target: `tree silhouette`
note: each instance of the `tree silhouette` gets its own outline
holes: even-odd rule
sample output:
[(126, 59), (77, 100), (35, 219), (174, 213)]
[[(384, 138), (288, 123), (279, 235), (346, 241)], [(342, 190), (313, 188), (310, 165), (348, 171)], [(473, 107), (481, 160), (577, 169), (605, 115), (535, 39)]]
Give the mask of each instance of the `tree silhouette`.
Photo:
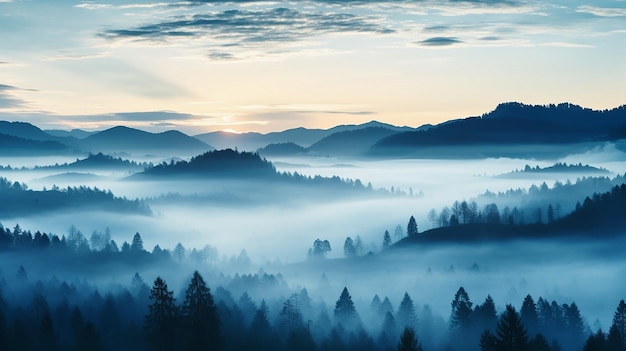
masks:
[(537, 308), (535, 303), (531, 295), (528, 295), (524, 298), (520, 312), (522, 322), (528, 329), (531, 334), (538, 332), (538, 319)]
[(403, 299), (400, 304), (396, 316), (396, 321), (399, 328), (403, 329), (407, 327), (414, 329), (417, 327), (417, 322), (418, 322), (416, 313), (413, 301), (409, 295), (405, 292)]
[(357, 251), (354, 245), (354, 244), (353, 240), (349, 237), (347, 237), (344, 242), (344, 255), (349, 258), (357, 256)]
[(526, 330), (522, 323), (519, 315), (511, 305), (506, 305), (506, 311), (501, 314), (496, 330), (496, 351), (526, 351), (528, 347), (529, 342)]
[(420, 344), (413, 328), (407, 327), (403, 330), (397, 349), (400, 351), (422, 351), (423, 349), (421, 343)]
[(162, 278), (157, 277), (150, 292), (150, 299), (152, 302), (149, 306), (149, 312), (145, 319), (145, 329), (148, 343), (153, 350), (172, 350), (176, 348), (177, 327), (178, 311), (172, 291), (168, 290), (168, 286)]
[(347, 288), (345, 286), (340, 296), (335, 305), (334, 314), (335, 320), (342, 325), (347, 328), (353, 328), (357, 327), (360, 323), (360, 319), (356, 310), (354, 304)]
[(409, 237), (416, 236), (418, 233), (418, 229), (416, 221), (414, 217), (415, 216), (411, 216), (408, 223), (407, 228), (407, 236)]
[(388, 231), (386, 230), (384, 234), (383, 239), (382, 248), (385, 249), (386, 249), (391, 246), (392, 242), (392, 241), (391, 237)]
[(450, 320), (450, 331), (456, 331), (465, 329), (469, 326), (472, 313), (472, 307), (473, 303), (471, 302), (467, 293), (463, 287), (460, 287), (456, 293), (454, 298), (451, 304), (452, 310)]
[(145, 250), (144, 251), (143, 241), (139, 233), (137, 232), (133, 237), (131, 246), (130, 247), (131, 251), (136, 252), (144, 252)]
[(325, 258), (327, 254), (331, 251), (331, 247), (329, 242), (328, 240), (324, 240), (316, 239), (313, 245), (313, 249), (309, 252), (311, 253), (310, 257), (315, 258)]
[[(615, 327), (616, 331), (618, 332), (621, 337), (621, 341), (622, 349), (626, 344), (626, 302), (622, 299), (619, 303), (614, 314), (611, 328)], [(610, 333), (612, 331), (609, 331), (609, 335)]]
[(186, 290), (185, 299), (182, 306), (182, 315), (184, 343), (187, 345), (187, 350), (215, 350), (219, 348), (220, 335), (219, 328), (219, 319), (213, 298), (201, 275), (196, 270)]

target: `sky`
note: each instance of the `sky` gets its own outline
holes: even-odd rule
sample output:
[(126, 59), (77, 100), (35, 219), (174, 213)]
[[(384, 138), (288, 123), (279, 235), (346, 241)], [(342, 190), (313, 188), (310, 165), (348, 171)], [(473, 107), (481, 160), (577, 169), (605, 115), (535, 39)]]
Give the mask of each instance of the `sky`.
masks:
[(490, 112), (501, 102), (512, 101), (534, 104), (569, 102), (596, 109), (609, 109), (626, 104), (626, 0), (587, 1), (429, 0), (318, 0), (304, 1), (200, 0), (182, 1), (107, 0), (95, 1), (64, 0), (0, 0), (0, 119), (27, 121), (45, 129), (73, 129), (98, 130), (121, 124), (151, 131), (177, 129), (192, 135), (216, 130), (269, 132), (298, 127), (327, 128), (341, 124), (357, 124), (373, 120), (416, 127)]

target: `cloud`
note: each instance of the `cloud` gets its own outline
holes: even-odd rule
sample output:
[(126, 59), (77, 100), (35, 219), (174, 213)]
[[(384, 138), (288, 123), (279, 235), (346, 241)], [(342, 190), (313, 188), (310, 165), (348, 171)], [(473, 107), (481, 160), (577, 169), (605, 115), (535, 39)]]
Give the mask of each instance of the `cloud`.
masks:
[(576, 11), (580, 13), (587, 13), (592, 14), (596, 16), (603, 17), (619, 17), (626, 16), (626, 8), (607, 8), (591, 6), (579, 6)]
[(440, 46), (448, 46), (460, 43), (462, 43), (463, 42), (455, 37), (433, 37), (418, 42), (416, 43), (425, 46), (431, 46), (435, 47)]
[(184, 37), (195, 39), (202, 38), (209, 49), (208, 58), (215, 60), (230, 60), (239, 58), (235, 53), (238, 49), (257, 50), (268, 54), (289, 52), (289, 45), (305, 42), (317, 36), (346, 33), (389, 34), (395, 31), (387, 27), (379, 16), (326, 12), (315, 12), (284, 8), (253, 10), (241, 9), (173, 17), (169, 20), (128, 29), (118, 29), (105, 31), (100, 35), (110, 40), (121, 40), (167, 42)]
[(104, 115), (97, 115), (75, 116), (72, 117), (73, 119), (88, 122), (106, 120), (124, 122), (146, 122), (169, 121), (184, 121), (196, 118), (193, 115), (168, 111), (148, 111), (146, 112), (121, 112)]
[(13, 96), (12, 91), (24, 90), (13, 86), (2, 84), (0, 84), (0, 108), (6, 108), (21, 107), (24, 105), (25, 101), (22, 100)]

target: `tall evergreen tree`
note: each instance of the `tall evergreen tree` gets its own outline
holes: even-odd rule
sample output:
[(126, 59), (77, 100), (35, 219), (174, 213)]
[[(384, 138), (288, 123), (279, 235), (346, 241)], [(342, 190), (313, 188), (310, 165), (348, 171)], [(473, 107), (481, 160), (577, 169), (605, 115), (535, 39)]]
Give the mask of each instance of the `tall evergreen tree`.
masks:
[(139, 233), (137, 232), (133, 237), (132, 243), (130, 247), (131, 251), (136, 252), (144, 252), (145, 250), (144, 251), (143, 241)]
[(622, 347), (626, 346), (626, 302), (622, 299), (619, 303), (614, 314), (612, 324), (616, 329), (621, 337), (622, 343)]
[(382, 248), (385, 249), (386, 249), (391, 246), (392, 242), (391, 237), (388, 231), (386, 230), (384, 234), (383, 239)]
[(401, 335), (399, 343), (397, 347), (398, 351), (422, 351), (423, 349), (421, 343), (419, 343), (418, 339), (415, 333), (414, 329), (409, 327), (405, 327)]
[(407, 228), (407, 236), (410, 237), (414, 236), (418, 234), (418, 229), (416, 221), (414, 217), (415, 216), (411, 216), (408, 223)]
[(360, 324), (360, 319), (356, 310), (354, 304), (347, 288), (345, 286), (339, 298), (336, 303), (334, 311), (334, 316), (336, 321), (341, 324), (346, 328), (352, 329), (358, 327)]
[(476, 306), (473, 313), (473, 319), (477, 325), (477, 330), (484, 330), (486, 329), (491, 331), (495, 330), (496, 323), (498, 318), (497, 313), (494, 302), (491, 296), (489, 294), (483, 303), (483, 304)]
[(538, 320), (537, 307), (532, 297), (529, 293), (524, 299), (520, 310), (520, 314), (523, 324), (527, 327), (528, 331), (532, 334), (536, 333), (538, 330)]
[(401, 330), (407, 327), (412, 328), (414, 331), (417, 327), (418, 321), (413, 301), (406, 291), (403, 298), (401, 302), (396, 315), (396, 322), (398, 326)]
[(215, 350), (219, 348), (220, 335), (219, 328), (219, 319), (213, 298), (201, 275), (196, 270), (186, 291), (185, 299), (182, 306), (182, 315), (184, 343), (187, 345), (187, 350)]
[(161, 278), (157, 277), (150, 292), (150, 300), (152, 301), (149, 307), (149, 312), (145, 319), (145, 327), (148, 345), (154, 350), (162, 350), (164, 351), (176, 349), (176, 345), (178, 314), (178, 310), (173, 296), (173, 292), (169, 290), (165, 281)]
[(496, 351), (526, 351), (528, 348), (529, 342), (526, 330), (522, 323), (519, 315), (511, 305), (506, 305), (506, 311), (501, 314), (496, 331)]
[(449, 326), (451, 331), (455, 331), (463, 329), (469, 327), (473, 304), (470, 300), (469, 296), (463, 287), (460, 287), (456, 293), (454, 299), (451, 304), (452, 309), (451, 313), (450, 322)]

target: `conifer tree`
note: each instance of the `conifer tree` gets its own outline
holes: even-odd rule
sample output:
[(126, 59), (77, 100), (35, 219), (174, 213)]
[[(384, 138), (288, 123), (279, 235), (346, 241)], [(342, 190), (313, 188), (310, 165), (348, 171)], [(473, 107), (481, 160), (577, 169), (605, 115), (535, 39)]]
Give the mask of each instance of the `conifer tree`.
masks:
[(339, 298), (336, 303), (334, 311), (334, 316), (336, 321), (342, 325), (347, 328), (352, 328), (357, 327), (360, 323), (360, 319), (356, 310), (354, 304), (347, 288), (345, 286)]
[(401, 302), (396, 315), (396, 321), (399, 328), (403, 329), (407, 327), (414, 329), (417, 328), (417, 322), (418, 322), (416, 313), (413, 301), (406, 291), (403, 298)]
[(406, 327), (403, 331), (398, 346), (398, 351), (421, 351), (423, 350), (422, 346), (419, 342), (414, 330), (410, 327)]
[(173, 292), (169, 290), (165, 281), (161, 278), (157, 277), (150, 292), (150, 300), (152, 301), (149, 307), (149, 312), (145, 319), (145, 326), (148, 345), (154, 350), (161, 350), (165, 351), (175, 349), (175, 344), (177, 333), (178, 308), (175, 304), (175, 300), (173, 296)]
[(407, 228), (407, 236), (410, 237), (414, 236), (418, 234), (418, 229), (416, 221), (414, 217), (415, 216), (411, 216), (408, 223)]
[(464, 329), (468, 327), (470, 323), (470, 319), (472, 312), (472, 306), (473, 304), (470, 300), (469, 296), (463, 287), (460, 287), (456, 293), (454, 299), (451, 304), (452, 310), (450, 320), (450, 330), (453, 331)]
[(383, 239), (382, 248), (385, 249), (386, 249), (391, 246), (392, 242), (391, 237), (388, 231), (386, 230), (384, 234)]
[(188, 350), (213, 350), (218, 349), (220, 336), (219, 327), (219, 319), (213, 298), (201, 275), (196, 270), (186, 291), (185, 299), (182, 306), (182, 310), (183, 334)]

